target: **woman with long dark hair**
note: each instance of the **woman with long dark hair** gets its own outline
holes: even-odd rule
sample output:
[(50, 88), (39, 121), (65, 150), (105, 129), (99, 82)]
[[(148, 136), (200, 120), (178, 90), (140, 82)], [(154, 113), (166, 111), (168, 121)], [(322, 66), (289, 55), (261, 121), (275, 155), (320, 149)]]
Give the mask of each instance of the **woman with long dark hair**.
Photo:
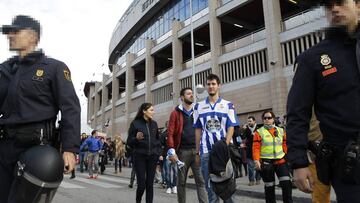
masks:
[(154, 110), (152, 103), (143, 103), (140, 107), (135, 118), (131, 123), (128, 132), (128, 137), (127, 142), (134, 150), (134, 165), (138, 184), (136, 194), (136, 202), (140, 203), (144, 192), (146, 189), (146, 203), (153, 203), (153, 185), (155, 173), (157, 162), (161, 153), (161, 147), (157, 123), (153, 120)]

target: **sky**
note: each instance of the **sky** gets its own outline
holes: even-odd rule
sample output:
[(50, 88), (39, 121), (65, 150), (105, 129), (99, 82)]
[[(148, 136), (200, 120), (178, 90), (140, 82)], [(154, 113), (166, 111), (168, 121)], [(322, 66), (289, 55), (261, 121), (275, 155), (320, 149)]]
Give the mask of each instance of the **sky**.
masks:
[[(90, 133), (91, 129), (86, 123), (87, 109), (87, 99), (84, 95), (83, 88), (86, 81), (101, 81), (103, 73), (110, 74), (107, 64), (109, 52), (109, 44), (112, 34), (117, 23), (130, 4), (134, 0), (14, 0), (0, 0), (0, 25), (10, 25), (13, 17), (20, 14), (29, 15), (38, 20), (42, 27), (42, 34), (39, 46), (48, 56), (62, 61), (67, 64), (72, 74), (72, 80), (79, 98), (82, 110), (81, 117), (82, 132)], [(0, 62), (4, 61), (17, 53), (8, 51), (8, 42), (5, 35), (0, 35)]]

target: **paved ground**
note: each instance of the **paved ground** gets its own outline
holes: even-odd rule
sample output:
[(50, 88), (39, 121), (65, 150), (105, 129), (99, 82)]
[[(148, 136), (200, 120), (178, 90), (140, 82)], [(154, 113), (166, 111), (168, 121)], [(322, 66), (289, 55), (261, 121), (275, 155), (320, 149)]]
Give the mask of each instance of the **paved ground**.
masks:
[[(70, 181), (69, 176), (65, 176), (63, 181), (55, 197), (53, 202), (58, 203), (62, 202), (71, 203), (86, 202), (97, 203), (101, 202), (112, 203), (126, 203), (135, 202), (135, 196), (136, 186), (132, 189), (128, 188), (130, 173), (131, 169), (124, 167), (122, 173), (114, 174), (114, 167), (108, 166), (104, 174), (95, 180), (86, 179), (87, 175), (86, 173), (77, 172), (77, 177)], [(244, 177), (237, 179), (237, 190), (235, 196), (235, 202), (254, 203), (264, 202), (264, 191), (263, 184), (249, 187), (247, 177)], [(154, 203), (177, 202), (176, 194), (166, 194), (164, 189), (159, 185), (155, 183), (154, 188)], [(192, 203), (198, 202), (195, 187), (194, 179), (188, 179), (187, 198), (187, 202)], [(293, 192), (294, 202), (304, 203), (311, 202), (310, 195), (301, 192), (294, 188)], [(279, 201), (281, 199), (281, 189), (277, 188), (276, 193)], [(334, 194), (331, 200), (335, 200)], [(143, 201), (144, 202), (145, 195), (144, 194)]]

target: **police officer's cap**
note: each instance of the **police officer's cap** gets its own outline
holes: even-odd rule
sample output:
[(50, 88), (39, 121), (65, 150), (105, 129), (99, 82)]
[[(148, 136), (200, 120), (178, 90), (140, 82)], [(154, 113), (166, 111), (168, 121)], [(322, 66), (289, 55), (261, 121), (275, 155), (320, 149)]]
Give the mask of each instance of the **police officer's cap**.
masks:
[(38, 35), (40, 37), (41, 30), (41, 26), (39, 22), (35, 19), (29, 16), (21, 15), (17, 15), (13, 20), (11, 25), (3, 25), (1, 28), (1, 30), (3, 34), (7, 34), (13, 31), (17, 31), (25, 29), (30, 29), (35, 31)]

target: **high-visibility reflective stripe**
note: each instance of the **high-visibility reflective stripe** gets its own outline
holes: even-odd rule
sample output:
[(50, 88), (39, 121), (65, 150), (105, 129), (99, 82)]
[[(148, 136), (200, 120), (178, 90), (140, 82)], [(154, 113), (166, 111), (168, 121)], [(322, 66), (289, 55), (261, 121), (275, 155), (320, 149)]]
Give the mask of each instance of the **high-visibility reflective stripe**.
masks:
[(282, 151), (280, 152), (278, 152), (274, 154), (275, 153), (265, 153), (261, 152), (260, 156), (262, 157), (260, 158), (279, 158), (279, 159), (284, 157), (285, 155), (286, 154)]
[[(262, 143), (261, 146), (264, 147), (268, 146), (273, 147), (274, 145), (274, 144), (272, 141), (271, 143), (265, 142), (266, 143)], [(275, 146), (282, 146), (282, 142), (276, 142), (275, 140)]]
[(289, 176), (282, 176), (284, 177), (279, 177), (279, 181), (284, 181), (291, 180)]
[(271, 187), (275, 185), (275, 182), (264, 182), (265, 187)]

